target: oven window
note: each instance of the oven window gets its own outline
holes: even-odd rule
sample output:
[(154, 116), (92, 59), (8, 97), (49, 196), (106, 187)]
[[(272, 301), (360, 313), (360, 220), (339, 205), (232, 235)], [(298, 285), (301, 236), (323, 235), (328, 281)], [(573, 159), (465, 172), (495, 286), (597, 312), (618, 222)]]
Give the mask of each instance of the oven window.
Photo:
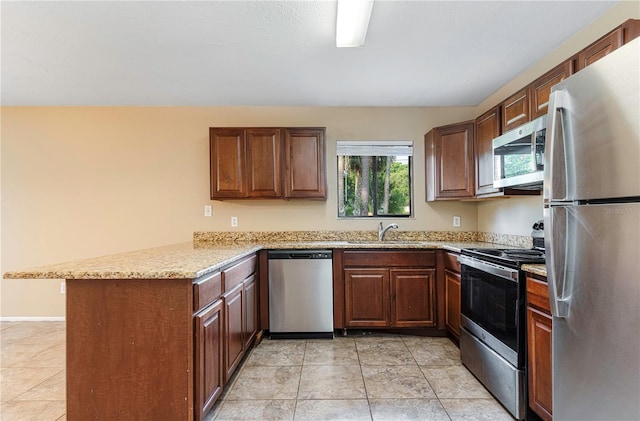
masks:
[(517, 332), (516, 328), (518, 291), (517, 283), (479, 270), (468, 266), (463, 266), (461, 299), (462, 314), (472, 320), (513, 350), (517, 352)]

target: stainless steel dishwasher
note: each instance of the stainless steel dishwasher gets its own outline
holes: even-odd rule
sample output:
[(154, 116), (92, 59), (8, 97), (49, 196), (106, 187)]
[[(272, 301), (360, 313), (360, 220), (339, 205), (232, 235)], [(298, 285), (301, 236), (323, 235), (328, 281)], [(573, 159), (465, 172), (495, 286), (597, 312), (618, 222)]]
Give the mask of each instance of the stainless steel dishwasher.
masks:
[(278, 250), (268, 252), (269, 266), (269, 329), (271, 338), (333, 338), (333, 285), (332, 250)]

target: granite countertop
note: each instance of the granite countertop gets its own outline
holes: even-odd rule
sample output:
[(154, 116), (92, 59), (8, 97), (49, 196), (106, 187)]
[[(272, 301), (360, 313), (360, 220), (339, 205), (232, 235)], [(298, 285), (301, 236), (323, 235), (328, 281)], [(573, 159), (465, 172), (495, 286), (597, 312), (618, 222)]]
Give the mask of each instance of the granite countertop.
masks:
[(192, 242), (111, 255), (45, 266), (19, 271), (6, 272), (3, 278), (18, 279), (176, 279), (195, 278), (214, 271), (236, 259), (258, 251), (261, 247), (253, 245), (228, 245), (221, 247), (195, 247)]
[(542, 264), (524, 264), (526, 265), (522, 265), (522, 270), (529, 273), (540, 275), (545, 277), (547, 276), (547, 272), (546, 265)]
[(505, 244), (500, 244), (477, 241), (441, 241), (395, 240), (380, 242), (373, 240), (327, 241), (309, 241), (308, 237), (281, 241), (256, 241), (238, 242), (226, 241), (222, 242), (198, 241), (184, 243), (56, 264), (30, 269), (6, 272), (3, 278), (14, 279), (175, 279), (196, 278), (217, 270), (237, 259), (264, 249), (435, 249), (441, 249), (458, 252), (463, 248), (504, 248)]

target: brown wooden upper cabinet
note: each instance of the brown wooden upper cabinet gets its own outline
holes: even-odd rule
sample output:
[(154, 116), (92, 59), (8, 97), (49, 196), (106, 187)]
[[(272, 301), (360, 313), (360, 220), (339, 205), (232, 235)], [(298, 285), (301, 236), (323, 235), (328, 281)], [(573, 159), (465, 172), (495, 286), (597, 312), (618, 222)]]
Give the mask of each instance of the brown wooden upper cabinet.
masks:
[(623, 29), (620, 27), (600, 39), (578, 53), (577, 70), (579, 71), (610, 53), (623, 45)]
[(291, 198), (326, 199), (326, 190), (324, 128), (210, 128), (210, 153), (211, 199), (262, 199)]
[(517, 127), (531, 120), (529, 91), (527, 86), (512, 95), (500, 104), (500, 110), (502, 118), (502, 123), (501, 132), (504, 133)]
[(285, 199), (298, 198), (326, 199), (325, 145), (325, 128), (291, 128), (285, 130), (284, 195)]
[(248, 197), (269, 198), (278, 198), (282, 195), (281, 182), (281, 129), (246, 129), (246, 159), (247, 193)]
[(579, 71), (615, 50), (623, 45), (636, 38), (640, 35), (640, 20), (636, 19), (631, 19), (626, 21), (621, 25), (579, 52), (576, 65), (576, 71)]
[(245, 150), (246, 146), (245, 133), (245, 129), (229, 128), (210, 128), (210, 159), (211, 181), (211, 198), (240, 198), (247, 197), (247, 192), (245, 176)]
[(425, 135), (426, 201), (473, 198), (475, 193), (474, 160), (473, 152), (474, 134), (474, 121), (468, 121), (451, 125), (434, 128)]
[(529, 93), (531, 100), (531, 120), (546, 114), (548, 109), (548, 103), (552, 87), (570, 76), (574, 73), (573, 64), (573, 59), (569, 59), (537, 79), (529, 85)]
[(494, 138), (500, 135), (500, 107), (496, 106), (477, 118), (475, 122), (475, 131), (474, 144), (476, 179), (476, 195), (479, 197), (486, 195), (499, 193), (502, 189), (493, 187), (493, 153), (492, 142)]

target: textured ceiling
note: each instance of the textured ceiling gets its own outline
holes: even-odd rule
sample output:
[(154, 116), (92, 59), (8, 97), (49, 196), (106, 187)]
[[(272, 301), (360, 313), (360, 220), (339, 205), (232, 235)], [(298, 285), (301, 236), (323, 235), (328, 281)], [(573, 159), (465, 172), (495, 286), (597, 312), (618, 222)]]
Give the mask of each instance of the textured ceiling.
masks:
[(399, 106), (475, 106), (616, 3), (607, 1), (375, 1), (364, 48), (335, 48), (336, 1), (69, 1), (1, 2), (1, 99), (3, 105), (220, 105)]

